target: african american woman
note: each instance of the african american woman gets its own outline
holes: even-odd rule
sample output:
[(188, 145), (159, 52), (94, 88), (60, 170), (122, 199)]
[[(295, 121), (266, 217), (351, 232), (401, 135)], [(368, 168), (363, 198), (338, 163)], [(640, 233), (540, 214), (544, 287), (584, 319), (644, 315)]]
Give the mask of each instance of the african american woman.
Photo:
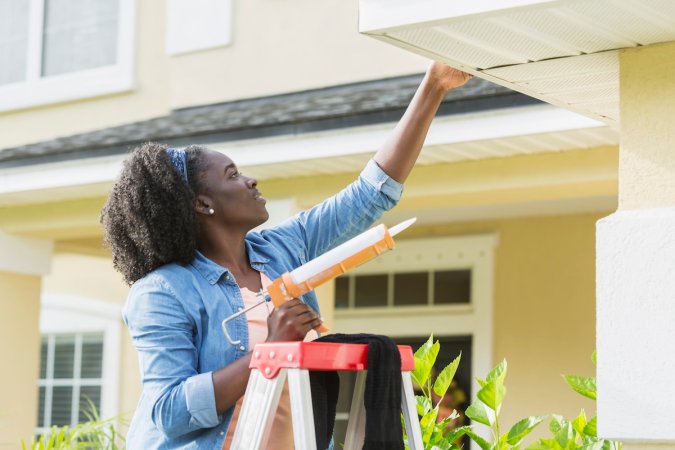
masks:
[[(253, 230), (269, 218), (257, 181), (240, 173), (235, 163), (225, 155), (194, 144), (182, 150), (149, 142), (135, 149), (127, 159), (103, 209), (101, 218), (115, 266), (131, 286), (123, 316), (139, 356), (143, 390), (126, 439), (128, 449), (227, 449), (235, 428), (237, 413), (248, 381), (251, 350), (256, 343), (266, 341), (294, 341), (314, 338), (321, 323), (316, 295), (312, 292), (269, 312), (261, 307), (231, 322), (230, 335), (242, 342), (236, 346), (229, 345), (220, 329), (222, 320), (256, 301), (255, 294), (278, 276), (297, 267), (367, 229), (386, 211), (397, 205), (403, 186), (420, 152), (431, 122), (446, 92), (464, 84), (471, 76), (439, 63), (432, 63), (405, 113), (388, 140), (364, 168), (358, 179), (334, 196), (272, 228), (258, 232)], [(293, 448), (288, 399), (284, 392), (274, 424), (274, 442), (268, 448), (288, 450)]]

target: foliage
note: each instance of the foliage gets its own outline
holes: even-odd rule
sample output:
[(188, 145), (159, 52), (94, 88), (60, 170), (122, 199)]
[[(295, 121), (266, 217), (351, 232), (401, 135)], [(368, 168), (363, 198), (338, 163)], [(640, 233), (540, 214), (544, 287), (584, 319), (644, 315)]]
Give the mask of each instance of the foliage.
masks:
[(124, 450), (124, 438), (115, 431), (115, 418), (100, 420), (93, 404), (89, 402), (90, 411), (86, 412), (88, 421), (71, 426), (65, 426), (61, 427), (53, 426), (50, 431), (42, 433), (37, 440), (34, 436), (29, 446), (22, 439), (22, 450), (78, 450), (82, 449), (91, 450)]
[[(456, 410), (446, 419), (437, 422), (440, 400), (434, 404), (433, 393), (442, 399), (451, 383), (460, 361), (461, 354), (441, 372), (432, 384), (431, 379), (431, 371), (440, 349), (440, 343), (433, 340), (433, 334), (415, 353), (415, 369), (412, 373), (413, 380), (423, 391), (416, 398), (422, 436), (425, 450), (459, 450), (458, 439), (466, 434), (483, 450), (519, 450), (523, 448), (527, 450), (621, 450), (622, 443), (598, 438), (596, 429), (597, 417), (588, 419), (583, 409), (574, 420), (568, 420), (559, 415), (552, 414), (549, 426), (551, 437), (540, 439), (524, 447), (523, 439), (547, 418), (544, 416), (529, 416), (515, 423), (505, 432), (501, 433), (499, 418), (501, 407), (506, 396), (505, 380), (507, 372), (507, 363), (505, 359), (492, 369), (484, 379), (476, 378), (480, 386), (475, 401), (465, 410), (465, 415), (475, 422), (489, 427), (492, 439), (487, 439), (476, 433), (473, 426), (462, 426), (448, 432), (447, 425), (459, 415)], [(565, 382), (575, 391), (592, 400), (596, 400), (596, 381), (594, 377), (585, 377), (573, 375), (562, 375)], [(596, 363), (596, 353), (591, 357)]]
[(457, 441), (471, 428), (467, 426), (450, 429), (460, 416), (456, 409), (447, 417), (439, 420), (440, 407), (450, 387), (461, 359), (461, 354), (441, 371), (432, 382), (432, 370), (440, 349), (440, 342), (434, 341), (433, 335), (414, 353), (415, 368), (411, 373), (412, 381), (421, 389), (422, 395), (416, 395), (417, 411), (420, 417), (421, 432), (425, 450), (458, 450)]
[(500, 428), (499, 415), (506, 393), (505, 379), (507, 372), (507, 363), (504, 359), (488, 373), (485, 379), (476, 378), (481, 387), (477, 394), (477, 399), (467, 408), (466, 415), (474, 421), (490, 427), (492, 438), (491, 442), (485, 439), (471, 429), (465, 433), (484, 450), (499, 450), (520, 449), (523, 439), (545, 419), (541, 416), (530, 416), (515, 423), (507, 432), (500, 434)]
[[(572, 422), (558, 415), (553, 415), (549, 427), (552, 437), (548, 438), (543, 438), (529, 446), (527, 450), (618, 450), (622, 449), (622, 443), (599, 438), (597, 434), (597, 417), (587, 419), (583, 408), (579, 414)], [(584, 377), (572, 375), (562, 375), (563, 378), (573, 390), (590, 399), (596, 400), (596, 379), (592, 377)], [(596, 364), (596, 356), (595, 351), (591, 358)]]

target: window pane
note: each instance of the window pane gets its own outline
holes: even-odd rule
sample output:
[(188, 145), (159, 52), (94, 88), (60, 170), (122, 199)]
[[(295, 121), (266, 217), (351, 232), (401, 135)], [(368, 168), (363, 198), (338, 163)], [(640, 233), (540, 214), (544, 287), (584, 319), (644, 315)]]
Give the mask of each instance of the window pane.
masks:
[(81, 378), (101, 378), (102, 374), (103, 335), (84, 335), (82, 344)]
[(339, 277), (335, 280), (335, 308), (348, 308), (349, 282), (349, 277), (343, 276)]
[(394, 303), (396, 306), (405, 305), (428, 305), (428, 272), (419, 272), (417, 273), (402, 273), (394, 275)]
[(44, 76), (54, 75), (99, 67), (115, 64), (117, 48), (118, 12), (118, 0), (45, 0), (44, 32), (43, 39), (43, 63), (42, 72)]
[(54, 371), (53, 378), (73, 378), (74, 370), (74, 353), (75, 339), (73, 334), (69, 336), (56, 336), (54, 350)]
[(41, 341), (40, 362), (40, 379), (45, 379), (47, 376), (47, 369), (48, 347), (48, 337), (43, 337)]
[(30, 2), (19, 0), (0, 0), (0, 85), (25, 80), (26, 76), (27, 53), (28, 49), (28, 34), (29, 6)]
[(52, 407), (52, 422), (50, 425), (62, 426), (71, 424), (72, 398), (72, 386), (53, 386)]
[(46, 387), (40, 387), (39, 390), (39, 398), (38, 415), (37, 426), (39, 427), (43, 427), (44, 425), (45, 399), (46, 391)]
[(435, 272), (434, 289), (434, 304), (447, 304), (470, 303), (471, 297), (471, 269), (464, 270), (444, 271)]
[[(80, 394), (79, 413), (78, 422), (84, 422), (93, 419), (94, 413), (98, 414), (100, 413), (101, 391), (101, 386), (82, 386), (80, 389)], [(96, 410), (92, 411), (92, 404), (95, 409)]]
[(372, 307), (387, 306), (387, 275), (363, 275), (354, 278), (355, 286), (355, 307)]

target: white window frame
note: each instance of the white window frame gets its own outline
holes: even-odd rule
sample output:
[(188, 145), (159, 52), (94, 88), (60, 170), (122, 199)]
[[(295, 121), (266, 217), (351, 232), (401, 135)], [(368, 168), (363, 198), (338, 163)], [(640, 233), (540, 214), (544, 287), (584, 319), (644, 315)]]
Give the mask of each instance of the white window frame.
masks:
[(29, 10), (26, 78), (18, 82), (0, 85), (0, 112), (37, 106), (127, 91), (133, 88), (135, 25), (135, 14), (136, 0), (119, 0), (119, 19), (118, 23), (116, 64), (112, 65), (46, 77), (41, 76), (41, 71), (44, 11), (44, 0), (26, 0), (30, 3)]
[[(43, 294), (41, 299), (40, 328), (40, 334), (66, 334), (103, 333), (103, 346), (101, 404), (99, 414), (102, 419), (117, 417), (119, 413), (119, 396), (121, 340), (121, 307), (99, 300), (71, 295), (57, 294)], [(41, 432), (44, 428), (40, 428), (35, 431)]]
[(418, 306), (407, 306), (342, 309), (334, 309), (334, 331), (345, 333), (356, 333), (365, 332), (396, 337), (416, 337), (432, 334), (447, 337), (472, 336), (472, 359), (471, 372), (474, 376), (471, 388), (475, 394), (480, 387), (474, 377), (486, 375), (493, 365), (493, 296), (494, 274), (494, 251), (498, 243), (497, 234), (402, 240), (396, 243), (395, 249), (358, 268), (351, 270), (350, 274), (357, 275), (410, 272), (432, 270), (471, 269), (471, 302), (467, 304)]

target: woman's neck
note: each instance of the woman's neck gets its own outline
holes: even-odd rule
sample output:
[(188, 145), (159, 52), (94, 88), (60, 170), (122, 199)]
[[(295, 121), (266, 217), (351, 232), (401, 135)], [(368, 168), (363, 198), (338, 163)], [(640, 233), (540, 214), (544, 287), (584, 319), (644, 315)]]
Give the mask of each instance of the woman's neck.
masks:
[(227, 268), (231, 271), (239, 273), (244, 273), (250, 269), (250, 266), (246, 249), (245, 240), (245, 233), (229, 233), (223, 232), (213, 233), (205, 232), (205, 230), (201, 234), (202, 238), (198, 240), (198, 249), (205, 256), (220, 265)]

